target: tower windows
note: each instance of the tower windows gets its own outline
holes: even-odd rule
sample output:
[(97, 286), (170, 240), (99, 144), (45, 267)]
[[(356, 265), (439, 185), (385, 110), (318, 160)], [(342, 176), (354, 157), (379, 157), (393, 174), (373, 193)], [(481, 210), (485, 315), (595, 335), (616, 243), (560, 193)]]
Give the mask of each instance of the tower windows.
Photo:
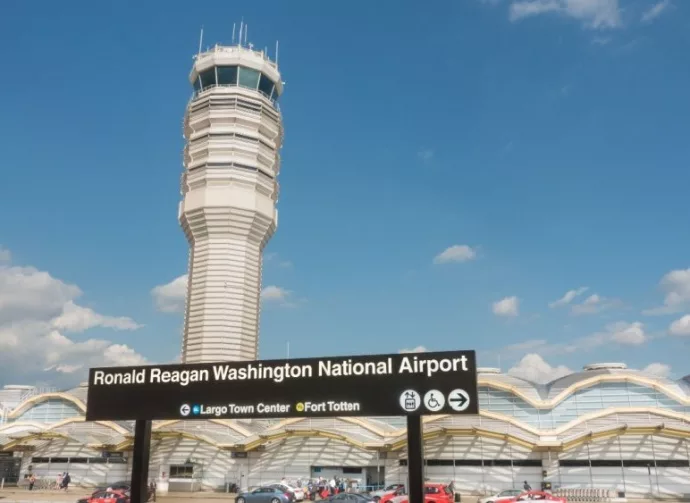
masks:
[(193, 84), (195, 95), (214, 86), (239, 86), (258, 91), (273, 102), (276, 103), (279, 96), (278, 89), (274, 82), (266, 75), (254, 69), (243, 67), (242, 66), (219, 66), (207, 69), (201, 72)]
[(274, 86), (273, 82), (267, 77), (263, 74), (261, 74), (258, 88), (261, 93), (268, 98), (271, 98)]
[(239, 72), (239, 86), (248, 88), (256, 90), (258, 87), (259, 80), (261, 73), (253, 69), (242, 67), (240, 67)]
[(214, 86), (216, 83), (215, 68), (211, 68), (204, 71), (200, 73), (201, 86), (202, 90)]
[(229, 85), (237, 85), (238, 75), (238, 66), (217, 66), (217, 73), (218, 85), (224, 86)]

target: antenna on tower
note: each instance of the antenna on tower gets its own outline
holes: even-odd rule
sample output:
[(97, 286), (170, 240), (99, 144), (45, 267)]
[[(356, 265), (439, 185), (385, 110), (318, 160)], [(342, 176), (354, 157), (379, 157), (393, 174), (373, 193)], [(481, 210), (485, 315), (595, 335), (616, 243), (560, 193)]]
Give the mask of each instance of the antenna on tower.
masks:
[(279, 42), (277, 39), (276, 43), (275, 56), (275, 62), (276, 66), (278, 65), (279, 47)]
[(233, 23), (232, 38), (232, 43), (233, 45), (235, 41), (235, 37), (236, 23)]
[(249, 24), (245, 25), (244, 36), (244, 42), (246, 46), (247, 44), (247, 39), (248, 25)]
[(242, 36), (244, 27), (243, 18), (242, 19), (240, 25), (239, 36), (238, 41), (240, 46), (242, 46)]
[(198, 54), (200, 54), (202, 50), (203, 36), (203, 30), (204, 32), (203, 25), (202, 25), (200, 33), (199, 45), (198, 50)]

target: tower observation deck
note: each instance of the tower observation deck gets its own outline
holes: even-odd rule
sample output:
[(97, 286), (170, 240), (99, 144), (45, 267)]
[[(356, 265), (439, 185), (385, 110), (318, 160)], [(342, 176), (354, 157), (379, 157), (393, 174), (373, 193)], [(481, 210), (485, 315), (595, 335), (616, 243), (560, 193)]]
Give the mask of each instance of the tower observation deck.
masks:
[(277, 103), (284, 87), (277, 66), (264, 52), (239, 45), (218, 46), (197, 55), (189, 78), (194, 92), (185, 112), (184, 125), (185, 144), (179, 220), (189, 243), (188, 286), (184, 325), (182, 361), (186, 363), (257, 359), (263, 249), (277, 228), (278, 175), (280, 167), (279, 151), (283, 138), (282, 118)]

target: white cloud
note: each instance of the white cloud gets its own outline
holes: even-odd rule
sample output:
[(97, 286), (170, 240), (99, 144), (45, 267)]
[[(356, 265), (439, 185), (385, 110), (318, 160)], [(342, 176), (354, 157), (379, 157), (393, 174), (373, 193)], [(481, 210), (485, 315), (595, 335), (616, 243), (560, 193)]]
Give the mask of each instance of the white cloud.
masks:
[(572, 372), (567, 366), (561, 366), (553, 367), (546, 362), (539, 354), (531, 353), (526, 355), (514, 366), (508, 372), (508, 374), (537, 383), (547, 383), (564, 376), (571, 374)]
[(589, 296), (581, 303), (572, 306), (571, 310), (571, 314), (575, 315), (594, 314), (610, 309), (622, 306), (622, 302), (618, 299), (610, 299), (599, 295), (595, 293)]
[(652, 363), (645, 367), (642, 371), (649, 374), (659, 377), (669, 377), (671, 369), (670, 365), (659, 363)]
[(557, 14), (575, 19), (583, 23), (589, 28), (614, 28), (620, 26), (621, 22), (620, 10), (618, 0), (520, 0), (512, 2), (509, 13), (511, 21), (516, 22), (527, 18), (545, 14)]
[(55, 365), (44, 369), (45, 372), (54, 371), (60, 373), (67, 374), (71, 374), (78, 371), (84, 367), (81, 365)]
[(510, 296), (493, 303), (492, 308), (493, 313), (498, 316), (509, 317), (513, 317), (518, 316), (519, 312), (519, 299), (515, 296)]
[(476, 257), (476, 250), (467, 245), (454, 245), (447, 248), (435, 257), (433, 261), (436, 264), (441, 264), (455, 262), (464, 262), (472, 260)]
[(564, 306), (570, 304), (574, 299), (587, 291), (589, 287), (582, 287), (567, 291), (561, 298), (548, 304), (550, 308), (556, 308)]
[(0, 266), (0, 324), (18, 320), (33, 319), (51, 319), (61, 314), (66, 303), (80, 296), (83, 292), (75, 285), (70, 285), (54, 278), (46, 272), (40, 271), (32, 267), (16, 267)]
[(292, 292), (277, 286), (272, 285), (264, 288), (261, 292), (261, 299), (265, 302), (282, 303), (286, 303)]
[(422, 162), (427, 163), (431, 162), (433, 160), (435, 153), (433, 149), (421, 149), (417, 154), (418, 157)]
[(399, 353), (421, 353), (426, 352), (428, 351), (426, 347), (424, 346), (417, 346), (417, 347), (410, 349), (403, 349), (399, 350)]
[(643, 14), (641, 18), (641, 22), (650, 22), (657, 18), (668, 9), (671, 5), (671, 0), (661, 0), (652, 6), (647, 10)]
[(611, 41), (611, 37), (593, 37), (592, 40), (592, 44), (602, 46), (608, 45)]
[(0, 245), (0, 264), (7, 263), (11, 261), (11, 253), (8, 249), (4, 248)]
[(528, 351), (532, 353), (538, 352), (542, 356), (570, 354), (593, 351), (603, 346), (614, 344), (632, 346), (638, 346), (648, 341), (651, 337), (646, 334), (644, 325), (640, 322), (627, 322), (622, 321), (605, 326), (604, 330), (581, 337), (571, 339), (564, 343), (550, 343), (544, 339), (534, 339), (506, 346), (500, 349), (501, 354), (516, 355)]
[(659, 284), (660, 289), (665, 292), (664, 305), (643, 311), (644, 315), (658, 315), (673, 314), (682, 311), (686, 307), (690, 306), (690, 268), (682, 270), (674, 270), (664, 275)]
[(284, 260), (276, 253), (266, 253), (263, 258), (265, 263), (269, 263), (281, 268), (288, 269), (293, 267), (293, 263), (288, 260)]
[(647, 342), (648, 338), (644, 329), (644, 325), (640, 322), (627, 323), (625, 322), (619, 322), (608, 325), (606, 328), (611, 337), (614, 342), (624, 345), (631, 345), (636, 346)]
[(178, 277), (166, 284), (157, 286), (152, 289), (151, 294), (153, 296), (157, 309), (163, 312), (174, 313), (184, 312), (187, 289), (188, 276), (185, 274)]
[(100, 339), (72, 340), (63, 333), (80, 332), (96, 327), (120, 330), (134, 330), (140, 327), (132, 318), (107, 316), (76, 303), (82, 292), (76, 285), (69, 284), (33, 267), (0, 266), (0, 382), (6, 382), (10, 379), (25, 382), (50, 380), (55, 385), (75, 384), (88, 367), (144, 363), (145, 359), (127, 346)]
[(690, 315), (685, 315), (671, 323), (668, 330), (671, 335), (680, 336), (690, 336)]
[(578, 305), (573, 306), (572, 311), (573, 314), (583, 314), (594, 313), (601, 304), (602, 300), (598, 294), (593, 294), (586, 298), (584, 302)]
[(68, 332), (76, 332), (80, 333), (92, 328), (97, 327), (111, 328), (117, 330), (134, 330), (143, 327), (130, 318), (126, 317), (114, 317), (102, 315), (89, 308), (76, 305), (73, 301), (68, 301), (63, 308), (63, 313), (52, 321), (54, 328)]

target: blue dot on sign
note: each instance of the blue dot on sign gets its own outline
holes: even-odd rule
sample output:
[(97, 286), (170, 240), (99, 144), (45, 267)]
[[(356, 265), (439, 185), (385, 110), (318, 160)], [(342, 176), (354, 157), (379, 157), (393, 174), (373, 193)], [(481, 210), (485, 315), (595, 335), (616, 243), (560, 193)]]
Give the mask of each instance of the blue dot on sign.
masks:
[(200, 413), (200, 407), (198, 405), (194, 405), (193, 408), (193, 414), (197, 415), (198, 414)]

